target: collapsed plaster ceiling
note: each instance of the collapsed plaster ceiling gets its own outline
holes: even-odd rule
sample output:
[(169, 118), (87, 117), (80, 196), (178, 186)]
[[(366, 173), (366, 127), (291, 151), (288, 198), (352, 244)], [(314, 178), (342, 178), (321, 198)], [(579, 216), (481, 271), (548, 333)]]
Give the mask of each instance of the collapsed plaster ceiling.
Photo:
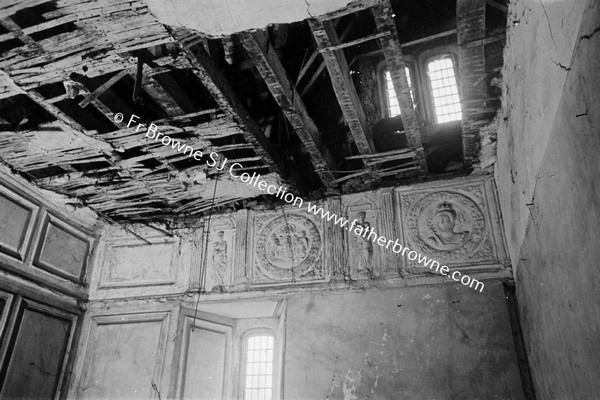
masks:
[[(445, 0), (432, 9), (430, 2), (403, 3), (380, 0), (310, 2), (310, 7), (302, 0), (275, 7), (265, 2), (169, 2), (110, 0), (10, 0), (0, 4), (0, 160), (39, 186), (72, 197), (107, 217), (124, 220), (165, 220), (248, 206), (258, 201), (273, 202), (264, 193), (189, 158), (170, 146), (149, 139), (135, 125), (127, 127), (128, 116), (134, 114), (147, 126), (153, 122), (160, 132), (205, 153), (215, 152), (277, 186), (281, 184), (308, 199), (430, 178), (456, 164), (468, 172), (471, 164), (478, 161), (478, 129), (490, 122), (499, 106), (499, 95), (469, 99), (468, 118), (462, 123), (435, 130), (422, 119), (423, 106), (413, 108), (403, 64), (403, 51), (413, 57), (428, 46), (452, 45), (458, 38), (456, 3)], [(403, 111), (400, 117), (382, 118), (382, 107), (376, 106), (378, 81), (375, 73), (380, 62), (391, 68), (393, 84)], [(491, 43), (502, 49), (501, 35), (486, 32), (486, 2), (464, 2), (461, 15), (479, 18), (474, 40), (468, 43), (476, 57), (482, 57), (484, 46)], [(484, 90), (497, 65), (468, 77)], [(122, 122), (114, 118), (119, 112), (125, 116)], [(267, 29), (247, 30), (268, 25)]]
[(212, 36), (223, 36), (247, 30), (265, 28), (268, 24), (283, 23), (291, 23), (332, 12), (347, 6), (350, 0), (284, 0), (280, 1), (266, 0), (145, 0), (149, 7), (158, 20), (167, 25), (177, 27), (185, 27)]

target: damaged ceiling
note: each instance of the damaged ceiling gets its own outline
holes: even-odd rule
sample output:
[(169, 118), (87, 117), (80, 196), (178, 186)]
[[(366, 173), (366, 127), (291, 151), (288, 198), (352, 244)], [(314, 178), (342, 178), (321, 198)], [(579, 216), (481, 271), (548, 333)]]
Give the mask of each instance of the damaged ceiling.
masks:
[[(480, 142), (479, 131), (490, 124), (500, 104), (499, 91), (490, 91), (490, 84), (501, 64), (503, 26), (494, 26), (494, 12), (505, 22), (504, 5), (491, 1), (390, 2), (386, 0), (340, 1), (292, 2), (265, 14), (265, 2), (251, 1), (244, 14), (238, 1), (179, 2), (103, 0), (4, 0), (0, 6), (0, 160), (39, 186), (70, 196), (105, 216), (121, 220), (167, 220), (231, 208), (246, 207), (261, 201), (273, 201), (255, 188), (240, 183), (158, 141), (150, 141), (135, 126), (127, 127), (128, 116), (136, 114), (144, 124), (154, 123), (162, 133), (205, 153), (215, 152), (243, 166), (241, 171), (260, 174), (271, 183), (289, 185), (296, 193), (309, 199), (442, 176), (447, 173), (468, 173), (479, 162)], [(403, 60), (429, 47), (459, 45), (474, 67), (460, 72), (474, 89), (462, 98), (465, 116), (462, 122), (441, 131), (424, 120), (419, 107), (413, 107)], [(375, 66), (382, 61), (388, 66), (403, 114), (387, 120), (373, 104)], [(494, 45), (500, 49), (500, 60), (477, 70)], [(123, 122), (114, 122), (117, 112), (126, 116)]]

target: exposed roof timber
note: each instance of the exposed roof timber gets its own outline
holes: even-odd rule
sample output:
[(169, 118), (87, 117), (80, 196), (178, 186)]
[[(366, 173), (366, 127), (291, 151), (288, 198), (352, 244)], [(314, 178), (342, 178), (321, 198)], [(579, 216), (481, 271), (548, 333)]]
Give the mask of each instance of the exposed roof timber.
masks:
[[(131, 67), (132, 61), (118, 54), (158, 45), (172, 43), (173, 39), (162, 25), (152, 15), (145, 4), (138, 0), (99, 0), (92, 2), (85, 0), (72, 0), (67, 2), (33, 1), (16, 1), (6, 0), (0, 6), (0, 22), (11, 34), (26, 44), (10, 50), (0, 58), (0, 67), (12, 77), (18, 85), (27, 90), (66, 79), (72, 71), (86, 71), (86, 76), (94, 77)], [(58, 8), (42, 15), (48, 21), (22, 29), (8, 17), (19, 10), (44, 3), (52, 3)], [(65, 33), (53, 34), (37, 42), (27, 34), (38, 32), (50, 31), (55, 27), (76, 21), (76, 29)]]
[(128, 69), (122, 70), (113, 76), (100, 86), (88, 95), (80, 102), (77, 104), (81, 107), (84, 108), (94, 100), (95, 100), (107, 90), (111, 87), (123, 77), (131, 72)]
[[(300, 96), (305, 96), (310, 90), (321, 74), (325, 68), (325, 64), (323, 59), (321, 57), (319, 65), (311, 77), (311, 78), (300, 92)], [(306, 72), (310, 66), (309, 64), (315, 61), (320, 52), (316, 48), (303, 69), (300, 73), (297, 80), (297, 87), (303, 75), (302, 72), (306, 73)], [(342, 33), (339, 38), (342, 43), (352, 30), (353, 22), (351, 21), (346, 27)], [(338, 20), (334, 21), (334, 27), (340, 21)]]
[(299, 86), (298, 85), (304, 76), (308, 71), (313, 63), (316, 61), (319, 54), (315, 49), (306, 61), (300, 71), (296, 80), (295, 86)]
[(486, 3), (488, 5), (491, 7), (501, 11), (506, 14), (508, 13), (508, 8), (505, 6), (493, 0), (487, 0)]
[(424, 43), (440, 38), (453, 35), (457, 33), (457, 29), (455, 28), (446, 31), (431, 35), (417, 39), (414, 40), (409, 42), (401, 43), (401, 48), (405, 48), (418, 44)]
[(323, 53), (324, 52), (334, 51), (353, 46), (369, 41), (378, 39), (387, 36), (391, 34), (390, 32), (378, 32), (378, 33), (355, 39), (351, 41), (342, 43), (328, 47), (319, 49), (319, 52)]
[(47, 2), (47, 0), (4, 0), (0, 6), (0, 18), (11, 15), (25, 8), (32, 7)]
[(0, 99), (8, 98), (23, 93), (23, 90), (10, 78), (8, 74), (1, 70), (0, 71)]
[(401, 111), (401, 117), (409, 145), (413, 149), (417, 151), (417, 158), (420, 166), (424, 173), (427, 171), (427, 167), (421, 141), (421, 133), (410, 95), (410, 91), (407, 77), (405, 71), (402, 52), (393, 16), (393, 12), (391, 4), (388, 0), (384, 0), (371, 8), (371, 10), (378, 30), (391, 33), (387, 36), (379, 38), (379, 40), (394, 87)]
[(107, 105), (98, 99), (96, 99), (91, 101), (91, 104), (113, 125), (114, 125), (118, 130), (119, 126), (114, 120), (114, 114)]
[(37, 47), (37, 45), (34, 40), (25, 34), (21, 29), (12, 19), (7, 16), (11, 14), (4, 16), (0, 15), (0, 26), (9, 31), (12, 35), (12, 37), (16, 38), (27, 44)]
[(48, 101), (40, 94), (33, 90), (24, 93), (36, 103), (39, 105), (60, 121), (66, 124), (72, 128), (82, 132), (86, 132), (85, 128), (53, 104)]
[[(335, 94), (337, 98), (358, 150), (362, 154), (369, 154), (373, 152), (374, 146), (372, 141), (370, 129), (367, 124), (365, 115), (355, 87), (350, 74), (350, 70), (345, 56), (342, 49), (323, 53), (322, 54), (330, 76)], [(332, 22), (328, 20), (321, 21), (313, 19), (308, 21), (319, 49), (327, 48), (341, 43), (335, 28)]]
[(240, 36), (245, 49), (274, 98), (281, 108), (309, 155), (317, 173), (327, 188), (330, 186), (334, 178), (330, 170), (335, 169), (335, 163), (332, 157), (322, 142), (320, 132), (312, 119), (308, 114), (306, 107), (293, 84), (289, 79), (285, 70), (272, 44), (264, 31), (258, 31), (253, 33), (245, 32)]
[[(463, 117), (461, 121), (462, 131), (464, 165), (469, 168), (478, 160), (480, 147), (479, 130), (483, 114), (487, 113), (494, 114), (487, 106), (487, 90), (486, 85), (481, 84), (482, 78), (486, 76), (485, 65), (485, 32), (486, 0), (457, 0), (457, 9), (456, 13), (460, 62), (459, 85), (461, 101), (470, 104), (470, 108), (463, 111)], [(477, 103), (481, 108), (476, 107)]]
[(198, 108), (188, 94), (171, 75), (167, 74), (161, 74), (154, 77), (154, 78), (165, 90), (177, 105), (186, 113), (190, 113), (198, 110)]
[[(193, 71), (213, 97), (222, 111), (238, 120), (244, 127), (243, 137), (250, 143), (255, 144), (256, 152), (263, 158), (263, 162), (268, 165), (277, 172), (283, 175), (284, 168), (283, 161), (278, 153), (265, 136), (258, 125), (252, 118), (237, 97), (233, 89), (222, 72), (213, 63), (203, 46), (197, 44), (191, 47), (186, 47), (185, 54), (188, 59), (194, 68)], [(173, 34), (177, 40), (182, 36), (188, 41), (192, 35), (186, 30), (175, 30)]]
[(176, 116), (184, 113), (184, 111), (158, 82), (152, 77), (146, 76), (146, 69), (149, 69), (145, 64), (144, 69), (144, 75), (142, 78), (142, 88), (155, 100), (168, 116)]

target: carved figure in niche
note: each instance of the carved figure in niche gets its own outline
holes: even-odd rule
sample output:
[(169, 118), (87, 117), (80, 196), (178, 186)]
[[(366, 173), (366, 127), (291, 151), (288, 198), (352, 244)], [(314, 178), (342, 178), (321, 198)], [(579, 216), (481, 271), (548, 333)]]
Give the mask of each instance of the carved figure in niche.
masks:
[(470, 232), (469, 230), (456, 230), (457, 222), (462, 225), (464, 222), (463, 218), (458, 216), (452, 204), (448, 202), (441, 202), (433, 218), (427, 220), (427, 225), (430, 229), (432, 234), (427, 240), (436, 247), (449, 246), (460, 246), (468, 239)]
[(224, 231), (219, 231), (217, 234), (217, 240), (213, 243), (212, 260), (212, 276), (215, 287), (221, 287), (225, 286), (225, 276), (227, 269), (227, 262), (228, 258), (227, 253), (228, 245), (224, 238)]
[[(366, 271), (372, 271), (373, 242), (366, 237), (360, 236), (353, 234), (357, 247), (358, 256), (357, 265), (357, 272)], [(361, 227), (360, 232), (364, 232), (370, 229), (371, 225), (369, 221), (366, 221), (366, 212), (360, 211), (357, 215), (358, 222), (356, 223), (356, 227)], [(358, 229), (354, 228), (355, 232)]]

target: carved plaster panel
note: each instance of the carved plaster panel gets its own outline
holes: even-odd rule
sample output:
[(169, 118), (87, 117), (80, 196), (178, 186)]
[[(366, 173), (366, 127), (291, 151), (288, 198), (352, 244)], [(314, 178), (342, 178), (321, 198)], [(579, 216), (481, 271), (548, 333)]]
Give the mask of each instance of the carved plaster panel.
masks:
[(251, 214), (250, 234), (249, 238), (252, 242), (251, 258), (252, 262), (251, 280), (252, 284), (271, 284), (324, 281), (329, 277), (323, 263), (324, 243), (322, 220), (305, 212), (295, 212), (291, 210), (287, 211), (256, 213)]
[(106, 254), (100, 276), (99, 290), (146, 286), (174, 285), (176, 281), (176, 272), (174, 261), (178, 245), (175, 241), (162, 237), (147, 237), (148, 244), (137, 239), (115, 240), (107, 241), (105, 253)]
[[(460, 179), (440, 184), (427, 184), (404, 188), (397, 188), (396, 193), (401, 214), (401, 228), (406, 246), (445, 265), (456, 267), (500, 266), (505, 264), (507, 260), (501, 228), (499, 224), (499, 214), (493, 182), (489, 177), (480, 177), (476, 178)], [(417, 261), (407, 260), (410, 271), (414, 271), (418, 265)]]
[[(396, 237), (394, 226), (394, 211), (392, 201), (392, 194), (389, 189), (348, 195), (342, 197), (342, 208), (344, 217), (348, 219), (348, 224), (343, 228), (344, 234), (344, 241), (348, 256), (349, 274), (352, 279), (369, 278), (375, 278), (385, 276), (397, 276), (400, 265), (400, 258), (392, 252), (391, 247), (387, 249), (376, 242), (378, 238), (384, 237), (387, 245), (388, 240), (394, 241)], [(369, 238), (367, 231), (376, 233)]]
[(203, 257), (203, 262), (205, 262), (207, 267), (206, 276), (206, 290), (221, 290), (227, 286), (231, 285), (233, 281), (233, 269), (236, 262), (235, 258), (236, 234), (236, 221), (233, 215), (225, 216), (213, 216), (210, 221), (210, 226), (207, 233), (208, 243), (204, 243), (204, 249), (206, 249), (206, 257)]

